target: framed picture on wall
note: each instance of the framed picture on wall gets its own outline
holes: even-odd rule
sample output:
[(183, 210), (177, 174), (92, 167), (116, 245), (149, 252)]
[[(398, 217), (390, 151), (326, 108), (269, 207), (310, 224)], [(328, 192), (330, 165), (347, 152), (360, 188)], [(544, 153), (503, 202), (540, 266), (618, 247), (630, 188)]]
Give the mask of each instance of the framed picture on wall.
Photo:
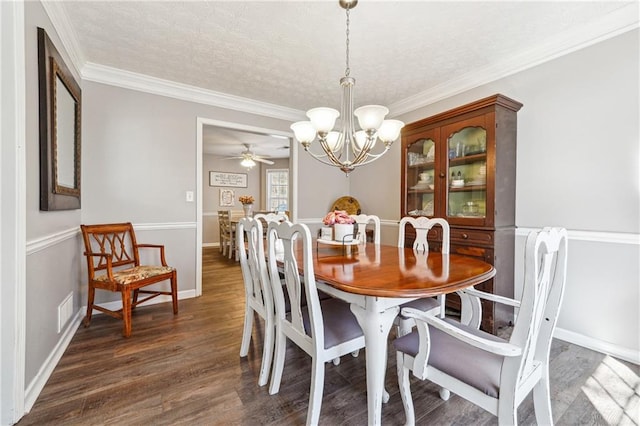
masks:
[(234, 190), (230, 189), (220, 189), (220, 198), (219, 205), (222, 207), (229, 207), (234, 206), (235, 202), (235, 197)]
[(232, 187), (247, 188), (247, 173), (234, 173), (228, 172), (210, 171), (210, 179), (209, 186)]

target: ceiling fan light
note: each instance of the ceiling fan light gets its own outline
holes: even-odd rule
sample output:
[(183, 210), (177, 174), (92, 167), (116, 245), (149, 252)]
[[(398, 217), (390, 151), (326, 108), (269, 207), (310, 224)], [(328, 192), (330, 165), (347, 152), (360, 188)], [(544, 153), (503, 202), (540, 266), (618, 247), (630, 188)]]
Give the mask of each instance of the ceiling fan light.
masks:
[(241, 160), (240, 165), (243, 167), (249, 168), (249, 169), (255, 166), (256, 164), (254, 160), (250, 158), (243, 158), (245, 159)]

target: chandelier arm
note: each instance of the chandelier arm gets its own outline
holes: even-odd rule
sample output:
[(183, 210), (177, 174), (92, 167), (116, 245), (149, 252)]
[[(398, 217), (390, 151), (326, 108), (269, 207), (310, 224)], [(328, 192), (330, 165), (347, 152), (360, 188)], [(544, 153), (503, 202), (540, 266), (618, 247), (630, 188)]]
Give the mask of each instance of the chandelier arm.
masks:
[(326, 141), (326, 139), (319, 139), (320, 144), (323, 150), (326, 154), (326, 157), (335, 165), (341, 165), (340, 159), (341, 155), (337, 156), (334, 153), (331, 149)]
[(352, 163), (359, 164), (366, 160), (369, 155), (374, 155), (369, 153), (373, 147), (375, 143), (376, 139), (375, 137), (367, 137), (365, 143), (361, 149), (357, 149), (357, 146), (354, 142), (351, 146), (351, 148), (354, 153), (355, 157)]
[(367, 160), (357, 164), (353, 163), (352, 165), (354, 168), (357, 167), (369, 164), (375, 161), (381, 157), (389, 150), (390, 146), (386, 147), (385, 146), (385, 150), (379, 154), (369, 154), (367, 158), (369, 158)]
[(325, 160), (324, 157), (330, 157), (327, 155), (318, 155), (309, 150), (304, 150), (313, 158), (318, 161), (326, 165), (333, 166), (342, 166), (339, 161), (337, 163)]

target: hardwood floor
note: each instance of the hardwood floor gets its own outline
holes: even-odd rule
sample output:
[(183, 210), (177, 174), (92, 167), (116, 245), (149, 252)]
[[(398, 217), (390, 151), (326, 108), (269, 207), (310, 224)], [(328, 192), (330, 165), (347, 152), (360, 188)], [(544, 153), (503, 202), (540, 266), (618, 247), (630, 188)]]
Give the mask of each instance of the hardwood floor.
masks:
[[(257, 318), (248, 358), (239, 358), (244, 306), (244, 293), (239, 264), (220, 256), (218, 249), (205, 249), (203, 255), (203, 297), (179, 301), (179, 315), (173, 316), (170, 303), (138, 307), (133, 316), (133, 334), (128, 340), (121, 336), (121, 322), (105, 315), (95, 315), (89, 328), (80, 327), (32, 409), (18, 425), (96, 425), (100, 424), (141, 425), (189, 424), (194, 425), (279, 425), (284, 424), (301, 425), (305, 423), (311, 374), (311, 359), (295, 346), (289, 344), (280, 393), (273, 396), (268, 395), (268, 386), (257, 387), (261, 358), (263, 323)], [(558, 425), (639, 424), (640, 367), (556, 339), (552, 347), (551, 378), (553, 416)], [(344, 356), (340, 365), (327, 364), (320, 424), (327, 425), (366, 425), (365, 352), (358, 357)], [(436, 386), (428, 382), (412, 381), (412, 388), (418, 424), (455, 425), (497, 424), (496, 418), (454, 395), (446, 402), (439, 399)], [(385, 386), (391, 395), (390, 403), (383, 405), (383, 425), (399, 425), (404, 423), (404, 414), (397, 388), (395, 369), (395, 355), (390, 352)], [(517, 412), (521, 424), (535, 424), (532, 400), (529, 395)]]

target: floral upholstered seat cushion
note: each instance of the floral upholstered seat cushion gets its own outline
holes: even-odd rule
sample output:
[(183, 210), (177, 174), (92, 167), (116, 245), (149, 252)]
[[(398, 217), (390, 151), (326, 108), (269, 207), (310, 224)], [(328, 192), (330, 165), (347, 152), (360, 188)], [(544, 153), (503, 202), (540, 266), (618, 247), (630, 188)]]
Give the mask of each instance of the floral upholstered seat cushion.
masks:
[[(118, 271), (113, 273), (114, 281), (122, 285), (126, 285), (138, 281), (152, 277), (167, 274), (175, 270), (175, 268), (167, 266), (138, 266)], [(109, 281), (108, 275), (106, 274), (94, 277), (96, 281)]]

